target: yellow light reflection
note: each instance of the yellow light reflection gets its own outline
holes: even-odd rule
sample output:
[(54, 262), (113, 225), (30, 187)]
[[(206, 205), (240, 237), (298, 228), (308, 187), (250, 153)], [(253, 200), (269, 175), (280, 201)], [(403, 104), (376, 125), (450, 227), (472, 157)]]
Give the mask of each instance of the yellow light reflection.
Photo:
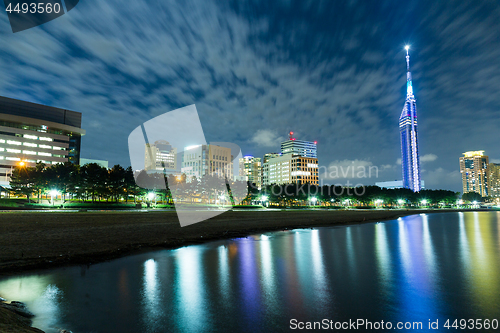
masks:
[(498, 245), (494, 235), (499, 232), (490, 219), (492, 215), (487, 213), (477, 212), (465, 214), (465, 226), (470, 252), (470, 258), (467, 260), (470, 265), (470, 282), (473, 290), (471, 294), (477, 306), (481, 308), (482, 312), (489, 315), (494, 316), (498, 313), (498, 307), (500, 303), (500, 281), (499, 276), (500, 272), (498, 250)]

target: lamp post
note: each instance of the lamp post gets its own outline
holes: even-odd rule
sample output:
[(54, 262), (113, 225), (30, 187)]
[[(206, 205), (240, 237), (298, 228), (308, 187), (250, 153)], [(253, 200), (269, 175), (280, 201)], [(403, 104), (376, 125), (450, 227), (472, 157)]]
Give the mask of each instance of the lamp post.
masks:
[(153, 200), (154, 198), (155, 200), (155, 206), (156, 204), (156, 196), (154, 192), (149, 192), (148, 195), (148, 197), (150, 201), (151, 204)]
[(315, 206), (318, 199), (316, 197), (312, 197), (310, 200), (313, 206)]
[(51, 199), (52, 206), (54, 206), (54, 197), (55, 195), (57, 199), (57, 195), (60, 193), (56, 190), (54, 189), (50, 191)]
[(261, 196), (260, 200), (263, 205), (267, 207), (266, 201), (267, 203), (268, 199), (268, 196), (262, 195), (264, 196)]

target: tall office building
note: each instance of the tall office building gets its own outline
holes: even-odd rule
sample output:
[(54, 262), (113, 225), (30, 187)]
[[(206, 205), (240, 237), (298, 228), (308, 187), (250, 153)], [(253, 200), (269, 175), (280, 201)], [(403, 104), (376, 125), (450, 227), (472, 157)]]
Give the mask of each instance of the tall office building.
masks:
[(263, 186), (272, 185), (299, 184), (305, 184), (318, 185), (318, 158), (304, 157), (304, 156), (289, 154), (286, 154), (268, 159), (263, 165), (263, 179), (262, 177)]
[(195, 176), (198, 180), (207, 174), (216, 176), (220, 178), (233, 179), (233, 165), (231, 152), (231, 148), (228, 148), (215, 145), (197, 145), (184, 148), (181, 171), (181, 172), (185, 174), (188, 182), (190, 182)]
[(492, 163), (490, 163), (488, 167), (489, 192), (489, 196), (496, 198), (500, 198), (500, 164)]
[(281, 155), (290, 154), (299, 155), (304, 157), (317, 158), (317, 141), (312, 142), (299, 140), (293, 137), (293, 132), (289, 132), (289, 140), (285, 141), (281, 143)]
[(85, 135), (85, 131), (81, 127), (82, 113), (62, 109), (13, 99), (0, 96), (0, 181), (4, 186), (9, 184), (12, 168), (21, 164), (25, 166), (35, 166), (36, 162), (42, 162), (46, 164), (54, 164), (68, 162), (79, 164), (80, 156), (81, 136)]
[(255, 184), (258, 189), (260, 189), (262, 185), (262, 169), (261, 158), (257, 158), (252, 156), (245, 156), (239, 159), (239, 175), (245, 177), (245, 180), (251, 183), (251, 184)]
[(280, 154), (276, 153), (265, 153), (263, 159), (263, 163), (266, 163), (269, 159), (280, 156)]
[(406, 100), (399, 120), (399, 124), (401, 143), (402, 167), (403, 187), (410, 189), (415, 192), (419, 192), (421, 188), (420, 168), (418, 142), (417, 117), (416, 100), (413, 93), (412, 80), (409, 63), (409, 46), (406, 46), (407, 80), (407, 91)]
[(169, 144), (169, 142), (163, 140), (159, 140), (151, 144), (147, 143), (145, 151), (145, 170), (149, 172), (167, 172), (165, 173), (175, 172), (177, 169), (177, 149)]
[(484, 151), (471, 151), (463, 153), (464, 156), (459, 158), (460, 166), (460, 170), (462, 177), (463, 189), (463, 193), (475, 192), (479, 194), (483, 197), (487, 197), (489, 195), (488, 186), (488, 168), (489, 160), (488, 156), (484, 155)]

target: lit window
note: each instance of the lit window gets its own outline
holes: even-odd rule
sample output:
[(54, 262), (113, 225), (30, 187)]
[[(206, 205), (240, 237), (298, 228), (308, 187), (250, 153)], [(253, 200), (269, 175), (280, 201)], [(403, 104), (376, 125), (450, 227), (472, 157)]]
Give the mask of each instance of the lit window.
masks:
[(32, 143), (28, 143), (26, 142), (22, 144), (25, 146), (33, 147), (37, 147), (37, 144)]
[(3, 160), (5, 158), (2, 156), (0, 156), (0, 160)]
[(24, 150), (24, 154), (34, 155), (38, 154), (36, 152), (32, 151), (30, 151)]
[(26, 135), (26, 134), (22, 137), (29, 139), (37, 140), (38, 138), (37, 136), (31, 135)]
[(53, 139), (51, 139), (53, 138), (43, 137), (38, 138), (42, 141), (53, 141)]
[(7, 139), (7, 144), (18, 145), (22, 145), (22, 143), (18, 141), (8, 140)]
[(38, 155), (43, 156), (50, 156), (48, 157), (52, 156), (50, 153), (39, 152)]
[(63, 148), (55, 146), (53, 146), (53, 150), (63, 150)]
[(39, 148), (48, 149), (52, 149), (52, 147), (47, 145), (39, 145)]
[(20, 158), (12, 157), (7, 157), (4, 159), (14, 161), (20, 161), (21, 159)]
[(0, 143), (5, 143), (5, 140), (1, 139), (0, 138)]
[(10, 153), (21, 153), (21, 150), (15, 149), (11, 149), (7, 148), (6, 151)]
[(4, 148), (0, 148), (0, 151), (5, 151), (5, 149)]

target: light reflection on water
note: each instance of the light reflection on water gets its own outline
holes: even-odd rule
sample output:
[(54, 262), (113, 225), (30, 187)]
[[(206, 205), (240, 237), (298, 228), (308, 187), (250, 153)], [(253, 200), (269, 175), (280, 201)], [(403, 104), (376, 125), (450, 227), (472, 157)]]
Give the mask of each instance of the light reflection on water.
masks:
[(343, 320), (362, 318), (374, 321), (422, 321), (425, 325), (429, 319), (444, 321), (448, 318), (500, 318), (500, 212), (468, 212), (410, 216), (389, 222), (273, 233), (137, 255), (85, 268), (75, 267), (56, 269), (20, 276), (0, 279), (0, 296), (25, 302), (36, 315), (33, 325), (49, 332), (57, 332), (61, 327), (77, 333), (98, 332), (186, 332), (283, 331), (288, 329), (290, 319), (295, 318), (302, 321)]

